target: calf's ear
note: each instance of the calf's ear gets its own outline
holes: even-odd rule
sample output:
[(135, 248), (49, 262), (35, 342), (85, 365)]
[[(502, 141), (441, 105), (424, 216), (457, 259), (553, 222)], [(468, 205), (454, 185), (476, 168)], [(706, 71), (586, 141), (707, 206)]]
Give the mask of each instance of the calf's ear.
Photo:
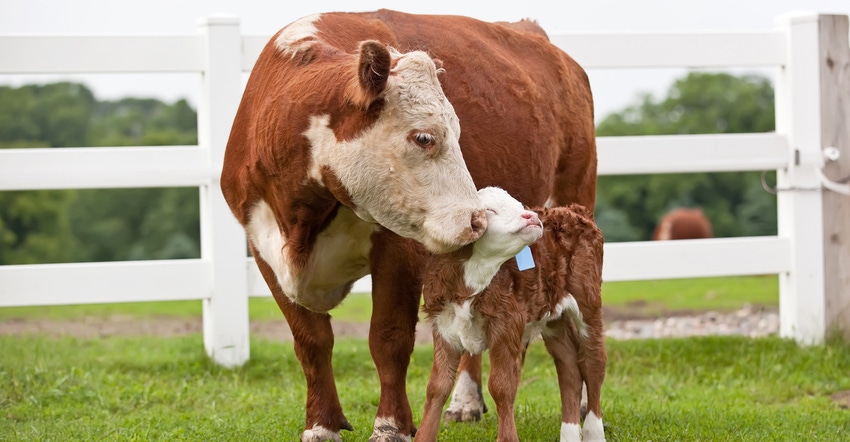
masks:
[(378, 41), (368, 40), (360, 43), (359, 50), (359, 59), (357, 65), (357, 76), (358, 82), (357, 91), (351, 91), (351, 98), (353, 102), (365, 108), (369, 106), (383, 91), (386, 86), (390, 74), (391, 64), (391, 56), (387, 47)]

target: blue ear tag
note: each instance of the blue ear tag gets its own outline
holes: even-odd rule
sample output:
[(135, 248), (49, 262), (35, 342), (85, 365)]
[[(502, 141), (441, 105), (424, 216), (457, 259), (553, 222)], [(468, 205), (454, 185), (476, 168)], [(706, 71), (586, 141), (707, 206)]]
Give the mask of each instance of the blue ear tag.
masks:
[(516, 256), (516, 260), (519, 271), (523, 271), (535, 267), (535, 265), (530, 247), (526, 245)]

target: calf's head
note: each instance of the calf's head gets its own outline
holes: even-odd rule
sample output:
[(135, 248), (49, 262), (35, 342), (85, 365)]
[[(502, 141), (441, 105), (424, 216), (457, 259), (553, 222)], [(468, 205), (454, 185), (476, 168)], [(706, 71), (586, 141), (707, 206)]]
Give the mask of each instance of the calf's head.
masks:
[[(432, 253), (448, 253), (478, 239), (487, 226), (487, 219), (462, 155), (459, 144), (460, 127), (457, 115), (443, 92), (437, 76), (438, 70), (434, 61), (424, 52), (399, 53), (374, 40), (360, 43), (358, 58), (352, 61), (344, 94), (350, 108), (360, 109), (356, 116), (314, 115), (305, 134), (310, 141), (312, 152), (311, 176), (322, 180), (340, 201), (350, 206), (361, 219), (378, 223), (398, 234), (419, 241)], [(341, 138), (332, 129), (346, 126), (351, 135)], [(359, 123), (345, 123), (346, 119), (361, 119)]]
[(479, 196), (486, 210), (488, 222), (487, 229), (474, 245), (473, 256), (477, 258), (484, 257), (497, 261), (504, 262), (517, 254), (525, 247), (541, 238), (543, 234), (543, 225), (536, 212), (525, 209), (521, 203), (512, 197), (505, 190), (495, 187), (487, 187), (479, 190)]

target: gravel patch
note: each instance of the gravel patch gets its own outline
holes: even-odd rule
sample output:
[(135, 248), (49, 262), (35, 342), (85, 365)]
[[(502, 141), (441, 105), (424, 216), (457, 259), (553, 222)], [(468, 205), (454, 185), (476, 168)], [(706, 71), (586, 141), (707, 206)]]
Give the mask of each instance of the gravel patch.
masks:
[[(619, 319), (622, 315), (606, 312), (606, 336), (618, 339), (636, 339), (682, 337), (714, 335), (740, 335), (752, 337), (759, 337), (777, 334), (779, 327), (779, 317), (776, 309), (746, 306), (740, 310), (726, 313), (714, 312), (690, 312), (686, 314), (672, 314), (661, 318)], [(114, 336), (156, 336), (163, 337), (202, 333), (202, 319), (196, 318), (149, 317), (143, 318), (121, 315), (114, 315), (106, 318), (92, 317), (70, 320), (30, 319), (15, 319), (0, 321), (0, 335), (38, 334), (56, 337), (61, 336), (73, 336), (83, 339)], [(278, 341), (292, 341), (292, 334), (283, 319), (279, 321), (254, 321), (250, 323), (251, 336)], [(369, 324), (338, 321), (331, 321), (337, 338), (368, 338)], [(430, 344), (432, 340), (429, 324), (421, 323), (417, 325), (416, 344)]]

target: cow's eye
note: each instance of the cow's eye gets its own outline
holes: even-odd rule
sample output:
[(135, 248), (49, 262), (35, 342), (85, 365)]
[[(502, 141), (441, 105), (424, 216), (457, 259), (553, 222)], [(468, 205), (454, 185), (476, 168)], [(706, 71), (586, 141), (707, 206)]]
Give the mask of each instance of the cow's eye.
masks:
[(498, 212), (497, 214), (496, 210), (489, 208), (487, 208), (486, 211), (493, 214), (494, 215), (498, 215)]
[(428, 133), (423, 132), (419, 132), (413, 135), (413, 139), (419, 146), (424, 147), (428, 147), (432, 146), (435, 142), (435, 137)]

